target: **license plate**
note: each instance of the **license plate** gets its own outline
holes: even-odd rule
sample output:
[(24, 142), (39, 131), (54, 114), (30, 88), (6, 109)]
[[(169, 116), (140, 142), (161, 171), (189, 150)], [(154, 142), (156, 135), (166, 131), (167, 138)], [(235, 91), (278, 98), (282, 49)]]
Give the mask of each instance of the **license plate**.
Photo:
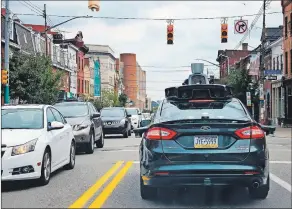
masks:
[(206, 149), (213, 148), (218, 148), (218, 136), (212, 136), (208, 135), (206, 136), (195, 136), (194, 139), (194, 147), (197, 148), (202, 148)]

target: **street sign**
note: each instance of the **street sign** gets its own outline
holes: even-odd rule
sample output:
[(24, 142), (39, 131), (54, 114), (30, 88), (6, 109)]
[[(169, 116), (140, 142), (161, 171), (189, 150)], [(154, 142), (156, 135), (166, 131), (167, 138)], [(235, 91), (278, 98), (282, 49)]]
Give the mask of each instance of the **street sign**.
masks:
[(248, 20), (235, 20), (234, 23), (234, 33), (237, 34), (243, 34), (247, 31), (248, 25)]

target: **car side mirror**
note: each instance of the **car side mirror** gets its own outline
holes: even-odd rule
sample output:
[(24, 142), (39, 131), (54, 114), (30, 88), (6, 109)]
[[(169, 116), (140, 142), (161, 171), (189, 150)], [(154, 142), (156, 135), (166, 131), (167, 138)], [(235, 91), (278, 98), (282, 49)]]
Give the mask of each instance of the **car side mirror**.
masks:
[(56, 121), (52, 121), (51, 123), (48, 123), (48, 131), (61, 129), (64, 128), (64, 124), (60, 122)]
[(93, 118), (97, 118), (100, 117), (100, 113), (93, 113), (91, 117)]
[(274, 133), (276, 129), (277, 128), (273, 126), (269, 126), (260, 124), (260, 125), (263, 130), (264, 132), (265, 130), (266, 135), (274, 134)]

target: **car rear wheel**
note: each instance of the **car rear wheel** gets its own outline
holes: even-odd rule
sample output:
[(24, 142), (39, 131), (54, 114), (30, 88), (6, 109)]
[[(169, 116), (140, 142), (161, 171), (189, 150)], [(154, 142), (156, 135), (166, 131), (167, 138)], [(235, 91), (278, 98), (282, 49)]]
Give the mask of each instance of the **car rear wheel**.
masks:
[(65, 169), (70, 170), (74, 168), (75, 166), (75, 164), (76, 150), (74, 141), (71, 142), (70, 153), (70, 160), (68, 164), (64, 166)]
[(39, 185), (43, 186), (48, 184), (50, 180), (51, 174), (51, 157), (50, 153), (48, 149), (46, 149), (44, 154), (43, 157), (41, 172), (41, 176), (38, 181)]
[(104, 144), (104, 134), (102, 130), (100, 138), (97, 142), (96, 140), (96, 144), (97, 148), (103, 148)]
[(143, 199), (148, 200), (155, 199), (157, 196), (157, 188), (155, 188), (144, 185), (142, 178), (140, 176), (140, 194), (142, 198)]
[(94, 132), (92, 131), (90, 135), (90, 140), (88, 144), (87, 143), (86, 152), (88, 154), (92, 154), (94, 152), (94, 148), (95, 142)]
[(267, 183), (267, 184), (262, 186), (258, 188), (255, 188), (249, 187), (249, 194), (252, 199), (266, 199), (268, 195), (270, 187), (270, 179), (268, 176)]

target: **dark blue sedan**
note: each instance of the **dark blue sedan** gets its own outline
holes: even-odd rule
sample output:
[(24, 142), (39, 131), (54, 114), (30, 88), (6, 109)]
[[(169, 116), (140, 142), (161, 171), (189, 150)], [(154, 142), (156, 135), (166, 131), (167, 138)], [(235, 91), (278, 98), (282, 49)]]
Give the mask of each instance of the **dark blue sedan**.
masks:
[(150, 125), (135, 130), (136, 133), (144, 133), (142, 139), (140, 146), (140, 181), (141, 197), (144, 199), (151, 199), (157, 196), (157, 188), (170, 187), (209, 186), (232, 185), (248, 187), (250, 196), (256, 199), (265, 199), (268, 194), (270, 185), (269, 174), (269, 154), (266, 142), (265, 131), (257, 122), (253, 120), (247, 109), (241, 101), (232, 97), (231, 91), (226, 86), (220, 85), (191, 85), (166, 89), (166, 98), (161, 102), (155, 115)]

